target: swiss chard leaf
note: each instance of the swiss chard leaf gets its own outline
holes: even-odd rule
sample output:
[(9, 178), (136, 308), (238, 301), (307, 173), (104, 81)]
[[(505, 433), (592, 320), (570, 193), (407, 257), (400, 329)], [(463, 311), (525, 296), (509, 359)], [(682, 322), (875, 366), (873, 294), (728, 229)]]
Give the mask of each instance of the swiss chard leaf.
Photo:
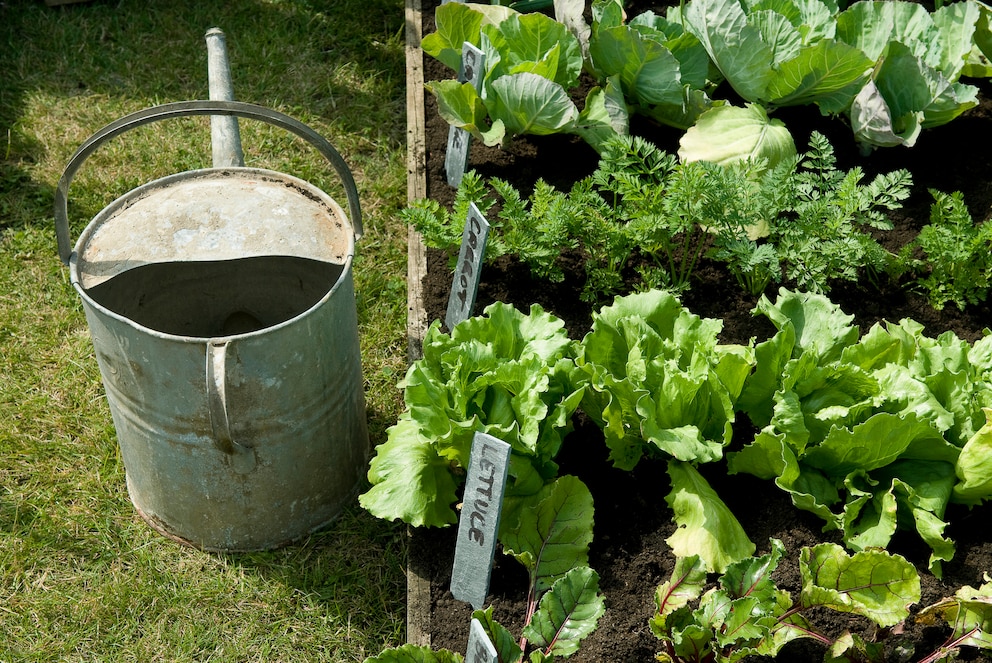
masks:
[(697, 555), (690, 555), (676, 558), (675, 565), (670, 579), (657, 587), (655, 594), (655, 600), (656, 612), (651, 621), (652, 628), (657, 635), (664, 630), (667, 616), (677, 610), (684, 607), (701, 595), (707, 580), (707, 573), (704, 561)]
[(987, 650), (992, 649), (992, 581), (986, 573), (985, 583), (977, 589), (970, 586), (965, 586), (958, 590), (953, 597), (948, 597), (924, 609), (916, 619), (923, 624), (935, 624), (939, 618), (951, 627), (952, 632), (948, 640), (947, 653), (949, 654), (963, 646), (970, 646)]
[(592, 539), (593, 513), (593, 500), (588, 488), (576, 477), (563, 475), (548, 485), (538, 494), (528, 499), (529, 508), (518, 509), (519, 520), (511, 523), (504, 519), (501, 527), (500, 540), (507, 554), (513, 556), (527, 569), (530, 580), (529, 585), (539, 594), (547, 590), (575, 566), (588, 566), (588, 547)]
[(478, 620), (489, 637), (497, 652), (497, 660), (512, 663), (521, 660), (523, 653), (512, 633), (493, 618), (493, 606), (488, 606), (486, 609), (473, 611), (473, 618)]
[(850, 556), (837, 544), (826, 543), (801, 550), (799, 565), (802, 581), (801, 602), (804, 607), (821, 606), (843, 612), (850, 612), (869, 618), (881, 627), (893, 626), (908, 617), (910, 607), (920, 600), (920, 579), (915, 567), (900, 556), (876, 550), (862, 551)]
[(567, 657), (575, 653), (579, 648), (581, 641), (595, 629), (599, 619), (605, 612), (604, 600), (599, 591), (599, 578), (595, 571), (587, 566), (576, 566), (558, 579), (542, 597), (531, 621), (523, 631), (523, 635), (529, 642), (542, 649), (545, 655)]

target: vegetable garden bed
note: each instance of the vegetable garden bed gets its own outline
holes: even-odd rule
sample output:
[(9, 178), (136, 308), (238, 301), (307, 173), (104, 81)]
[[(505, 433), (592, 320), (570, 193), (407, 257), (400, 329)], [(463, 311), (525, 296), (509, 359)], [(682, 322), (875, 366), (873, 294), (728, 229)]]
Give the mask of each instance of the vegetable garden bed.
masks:
[[(589, 552), (589, 565), (598, 572), (607, 611), (571, 661), (651, 661), (663, 645), (649, 627), (657, 587), (670, 578), (676, 561), (666, 540), (676, 531), (672, 511), (664, 499), (671, 489), (665, 463), (644, 458), (631, 472), (612, 468), (602, 430), (580, 414), (559, 455), (560, 473), (579, 476), (595, 498), (595, 533)], [(786, 123), (802, 152), (812, 131), (823, 133), (833, 144), (841, 170), (860, 165), (868, 177), (906, 167), (913, 175), (912, 193), (900, 209), (888, 215), (896, 227), (880, 237), (893, 250), (913, 237), (928, 220), (933, 199), (928, 190), (961, 191), (975, 220), (988, 218), (992, 198), (992, 85), (981, 79), (978, 106), (947, 125), (924, 131), (914, 148), (883, 148), (861, 157), (848, 128), (808, 106), (782, 109), (775, 115)], [(963, 585), (981, 586), (992, 569), (992, 508), (987, 504), (971, 508), (950, 504), (944, 535), (955, 542), (956, 551), (938, 579), (927, 570), (931, 549), (918, 537), (897, 532), (887, 550), (904, 556), (919, 568), (922, 595), (911, 617), (891, 632), (879, 631), (867, 618), (823, 610), (810, 617), (813, 625), (832, 638), (849, 629), (869, 640), (889, 639), (889, 652), (901, 651), (891, 643), (912, 644), (916, 653), (903, 660), (918, 660), (945, 642), (950, 629), (914, 619), (919, 609), (952, 595)], [(735, 514), (760, 555), (770, 552), (770, 539), (780, 539), (786, 550), (774, 577), (777, 586), (798, 597), (801, 586), (799, 561), (801, 547), (842, 540), (838, 531), (822, 533), (823, 520), (792, 505), (789, 495), (771, 481), (744, 474), (727, 474), (725, 462), (699, 466), (700, 471)], [(413, 529), (410, 551), (409, 642), (465, 652), (472, 607), (454, 599), (449, 591), (455, 529)], [(595, 170), (599, 155), (578, 137), (557, 136), (516, 138), (506, 149), (488, 148), (474, 141), (468, 166), (484, 176), (505, 179), (526, 194), (539, 177), (563, 191)], [(910, 318), (922, 324), (928, 337), (951, 331), (968, 342), (976, 342), (992, 322), (989, 303), (935, 310), (924, 295), (885, 283), (880, 290), (857, 283), (841, 283), (831, 288), (829, 299), (853, 317), (862, 335), (877, 322)], [(573, 261), (564, 260), (565, 280), (555, 284), (533, 278), (528, 267), (509, 257), (484, 266), (475, 313), (496, 301), (510, 303), (525, 313), (534, 302), (563, 320), (570, 337), (580, 340), (590, 329), (594, 307), (578, 297), (586, 275), (577, 255)], [(767, 318), (752, 314), (760, 299), (743, 293), (723, 265), (704, 259), (693, 272), (691, 289), (680, 297), (684, 308), (701, 317), (723, 320), (720, 343), (762, 342), (777, 331)], [(414, 234), (411, 243), (411, 350), (415, 353), (426, 321), (444, 318), (452, 277), (447, 254), (422, 248)], [(412, 115), (414, 125), (423, 121), (424, 193), (416, 193), (421, 164), (411, 163), (411, 197), (426, 195), (449, 207), (455, 192), (445, 181), (444, 158), (448, 127), (428, 94), (422, 118)], [(495, 620), (519, 634), (526, 609), (527, 573), (513, 560), (497, 553), (489, 599)], [(631, 131), (674, 153), (682, 132), (632, 117)], [(785, 646), (776, 661), (822, 661), (825, 644), (800, 639)], [(731, 452), (754, 438), (755, 430), (745, 416), (736, 420)], [(424, 80), (450, 79), (451, 71), (431, 58), (423, 58)], [(407, 11), (409, 22), (419, 9), (424, 35), (433, 31), (434, 2)], [(958, 660), (986, 660), (977, 650), (965, 647)], [(631, 16), (654, 4), (627, 2)], [(778, 285), (766, 289), (767, 298), (775, 300)], [(410, 138), (420, 144), (417, 128)]]

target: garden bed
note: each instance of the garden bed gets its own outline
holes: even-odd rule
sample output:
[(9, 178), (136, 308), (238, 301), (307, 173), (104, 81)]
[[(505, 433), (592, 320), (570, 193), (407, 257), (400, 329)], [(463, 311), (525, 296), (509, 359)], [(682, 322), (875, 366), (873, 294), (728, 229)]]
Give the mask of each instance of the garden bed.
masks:
[[(632, 473), (611, 468), (599, 428), (579, 417), (560, 454), (561, 474), (575, 474), (588, 485), (596, 501), (595, 536), (590, 551), (590, 566), (599, 573), (608, 611), (571, 661), (651, 661), (661, 645), (648, 626), (657, 585), (669, 578), (675, 560), (665, 541), (676, 528), (664, 499), (669, 489), (665, 463), (642, 461)], [(913, 174), (913, 194), (891, 218), (897, 228), (884, 236), (893, 246), (906, 242), (929, 220), (930, 187), (945, 192), (962, 191), (975, 219), (987, 218), (992, 200), (992, 88), (987, 81), (974, 81), (981, 89), (981, 105), (946, 126), (925, 131), (915, 147), (879, 149), (866, 158), (860, 156), (848, 129), (838, 121), (821, 117), (815, 107), (786, 109), (776, 114), (791, 130), (801, 152), (812, 129), (825, 134), (834, 145), (841, 170), (861, 164), (868, 176), (905, 167)], [(776, 575), (777, 585), (799, 595), (798, 560), (799, 548), (839, 538), (821, 532), (822, 520), (793, 506), (787, 494), (770, 482), (744, 475), (726, 476), (723, 463), (699, 468), (732, 509), (761, 553), (767, 552), (770, 536), (782, 540), (788, 552)], [(451, 529), (413, 531), (410, 549), (409, 641), (464, 652), (472, 609), (448, 592), (455, 532)], [(596, 167), (597, 154), (580, 139), (556, 136), (518, 139), (504, 150), (472, 144), (468, 168), (510, 181), (525, 193), (539, 177), (565, 190)], [(945, 533), (956, 543), (956, 554), (938, 579), (925, 570), (930, 549), (915, 537), (896, 537), (888, 550), (904, 555), (919, 567), (922, 583), (921, 607), (953, 594), (961, 585), (981, 586), (984, 573), (992, 572), (992, 508), (986, 505), (972, 509), (952, 505), (945, 518), (950, 524)], [(966, 340), (975, 341), (992, 322), (988, 303), (959, 311), (953, 304), (936, 312), (923, 296), (894, 287), (880, 291), (854, 284), (834, 287), (829, 296), (865, 331), (877, 321), (911, 318), (923, 324), (928, 336), (951, 330)], [(475, 312), (495, 301), (511, 303), (525, 311), (535, 302), (563, 319), (572, 338), (580, 338), (590, 328), (592, 308), (577, 297), (585, 275), (580, 260), (566, 267), (566, 279), (561, 284), (533, 281), (528, 268), (508, 258), (484, 267)], [(764, 340), (775, 332), (768, 321), (751, 316), (758, 299), (743, 294), (732, 277), (720, 265), (704, 262), (694, 273), (691, 290), (682, 297), (683, 304), (696, 315), (724, 320), (721, 340), (730, 344)], [(421, 248), (414, 234), (411, 243), (411, 352), (428, 320), (443, 319), (452, 278), (447, 255)], [(448, 126), (438, 115), (431, 96), (424, 98), (423, 133), (424, 170), (411, 162), (411, 196), (427, 195), (445, 205), (454, 198), (443, 172)], [(526, 574), (516, 562), (497, 553), (489, 600), (497, 621), (519, 634), (525, 609)], [(915, 661), (945, 640), (946, 629), (918, 625), (910, 618), (900, 639), (916, 644)], [(870, 623), (857, 617), (826, 615), (816, 624), (830, 635), (849, 629), (873, 636)], [(674, 153), (680, 132), (634, 120), (632, 130)], [(823, 659), (823, 647), (804, 639), (785, 646), (777, 661), (811, 661)], [(451, 77), (451, 71), (428, 57), (422, 62), (425, 81)], [(433, 2), (423, 3), (423, 35), (433, 31)], [(982, 655), (966, 647), (959, 660), (985, 660)], [(742, 429), (735, 439), (751, 440), (750, 432)], [(773, 300), (777, 285), (766, 291)]]

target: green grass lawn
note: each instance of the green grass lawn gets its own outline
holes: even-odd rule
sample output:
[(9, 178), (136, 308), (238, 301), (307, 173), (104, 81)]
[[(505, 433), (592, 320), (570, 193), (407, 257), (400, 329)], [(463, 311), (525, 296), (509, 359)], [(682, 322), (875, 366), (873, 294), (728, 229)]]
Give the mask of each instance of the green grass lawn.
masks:
[[(52, 212), (53, 192), (63, 168), (77, 146), (106, 123), (157, 103), (207, 98), (205, 31), (215, 25), (226, 32), (236, 98), (280, 110), (315, 128), (338, 148), (354, 173), (362, 201), (365, 231), (354, 267), (371, 442), (380, 443), (403, 405), (396, 384), (406, 367), (406, 229), (394, 214), (406, 201), (403, 0), (99, 0), (49, 9), (42, 0), (9, 0), (0, 5), (0, 661), (358, 661), (404, 639), (404, 534), (402, 528), (373, 519), (354, 504), (328, 529), (297, 545), (264, 554), (211, 554), (178, 545), (154, 532), (137, 516), (128, 498), (114, 431), (81, 304), (57, 255)], [(164, 175), (210, 165), (209, 120), (195, 117), (142, 127), (101, 148), (84, 164), (69, 193), (73, 239), (101, 208), (130, 189)], [(241, 122), (246, 163), (303, 177), (344, 202), (333, 172), (305, 142), (258, 122)]]

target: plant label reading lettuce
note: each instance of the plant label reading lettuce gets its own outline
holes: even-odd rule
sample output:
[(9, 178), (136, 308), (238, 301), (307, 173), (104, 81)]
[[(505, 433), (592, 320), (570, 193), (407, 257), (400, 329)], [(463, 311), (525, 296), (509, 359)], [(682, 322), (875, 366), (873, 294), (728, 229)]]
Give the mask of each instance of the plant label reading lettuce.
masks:
[(449, 330), (454, 329), (455, 325), (471, 316), (477, 293), (481, 269), (490, 225), (474, 203), (472, 203), (467, 216), (457, 263), (455, 270), (446, 313), (445, 322)]
[(473, 439), (456, 544), (450, 589), (455, 598), (469, 603), (476, 609), (482, 609), (488, 590), (497, 537), (511, 449), (510, 445), (488, 434), (476, 432)]
[(496, 663), (498, 654), (481, 623), (478, 619), (474, 618), (471, 621), (470, 630), (465, 659), (465, 663)]
[[(449, 124), (449, 133), (446, 151), (445, 168), (447, 180), (450, 186), (457, 188), (466, 170), (470, 143), (471, 135), (466, 129)], [(481, 85), (484, 72), (484, 55), (481, 50), (468, 42), (463, 43), (462, 56), (458, 79), (462, 83), (469, 82), (478, 90)]]

